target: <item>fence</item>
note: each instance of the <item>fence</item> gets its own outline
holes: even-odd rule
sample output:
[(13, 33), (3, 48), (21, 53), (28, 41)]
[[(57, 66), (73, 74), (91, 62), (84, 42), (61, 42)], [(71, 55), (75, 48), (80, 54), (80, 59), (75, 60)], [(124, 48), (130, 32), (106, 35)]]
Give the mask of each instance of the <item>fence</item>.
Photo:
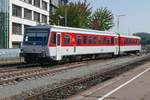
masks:
[(4, 61), (5, 59), (5, 61), (10, 60), (20, 59), (19, 58), (20, 49), (0, 49), (0, 61)]

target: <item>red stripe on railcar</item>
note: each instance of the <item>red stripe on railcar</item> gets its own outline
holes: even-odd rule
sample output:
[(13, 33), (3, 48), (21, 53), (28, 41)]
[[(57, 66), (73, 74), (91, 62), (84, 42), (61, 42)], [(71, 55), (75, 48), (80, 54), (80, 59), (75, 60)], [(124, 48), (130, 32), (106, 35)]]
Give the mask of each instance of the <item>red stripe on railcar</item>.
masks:
[(120, 39), (120, 46), (137, 46), (141, 45), (140, 42), (141, 39), (133, 38), (123, 37), (118, 38)]
[[(62, 32), (61, 35), (61, 46), (114, 46), (114, 37), (116, 36), (101, 35), (87, 34), (66, 32)], [(119, 45), (122, 46), (135, 46), (133, 45), (137, 46), (141, 45), (140, 43), (140, 39), (134, 38), (123, 37), (119, 37), (119, 43), (120, 41)], [(50, 41), (49, 46), (52, 47), (56, 47), (56, 32), (51, 32), (50, 35)], [(91, 43), (89, 42), (89, 38), (91, 38)], [(66, 35), (67, 37), (68, 40), (66, 40)], [(80, 38), (78, 41), (79, 36)], [(86, 36), (86, 40), (85, 38)], [(79, 42), (81, 43), (78, 43)], [(87, 43), (84, 43), (85, 42)]]
[[(62, 35), (62, 46), (113, 46), (114, 44), (114, 36), (99, 35), (88, 34), (74, 33), (67, 33), (63, 32)], [(70, 37), (70, 43), (68, 44), (65, 43), (65, 35), (69, 35)], [(84, 43), (84, 37), (86, 37), (86, 43)], [(91, 43), (89, 42), (89, 38), (91, 38)], [(110, 39), (109, 44), (107, 40), (107, 39)], [(80, 40), (77, 39), (80, 37)], [(105, 41), (103, 40), (106, 39)], [(100, 42), (101, 39), (101, 44)], [(79, 42), (81, 43), (78, 43)]]

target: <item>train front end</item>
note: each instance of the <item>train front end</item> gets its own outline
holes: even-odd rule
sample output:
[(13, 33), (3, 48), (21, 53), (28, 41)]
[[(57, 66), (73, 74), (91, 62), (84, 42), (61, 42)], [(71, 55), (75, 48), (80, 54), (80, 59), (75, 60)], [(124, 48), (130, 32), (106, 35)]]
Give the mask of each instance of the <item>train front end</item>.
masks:
[(24, 57), (25, 62), (29, 63), (38, 62), (43, 62), (44, 59), (49, 58), (49, 47), (48, 49), (49, 37), (50, 29), (49, 27), (33, 26), (35, 27), (30, 27), (25, 30), (25, 33), (22, 46), (21, 49), (21, 53), (19, 54), (23, 57)]

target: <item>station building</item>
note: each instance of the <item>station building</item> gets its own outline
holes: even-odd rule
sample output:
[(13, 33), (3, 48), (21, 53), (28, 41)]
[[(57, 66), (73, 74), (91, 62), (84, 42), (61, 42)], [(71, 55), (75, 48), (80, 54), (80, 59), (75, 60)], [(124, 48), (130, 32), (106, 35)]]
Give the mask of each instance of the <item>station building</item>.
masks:
[(60, 3), (63, 3), (63, 0), (0, 0), (0, 48), (19, 48), (22, 42), (23, 38), (24, 31), (27, 27), (43, 23), (44, 24), (49, 24), (49, 16), (50, 12), (53, 12), (57, 7)]

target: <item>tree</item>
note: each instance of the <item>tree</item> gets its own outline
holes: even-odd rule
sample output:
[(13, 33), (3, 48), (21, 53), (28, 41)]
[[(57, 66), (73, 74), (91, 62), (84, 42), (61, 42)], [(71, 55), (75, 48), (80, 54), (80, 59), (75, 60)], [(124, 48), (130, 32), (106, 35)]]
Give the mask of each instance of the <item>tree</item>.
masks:
[(60, 25), (64, 26), (65, 24), (65, 7), (67, 7), (67, 26), (73, 27), (88, 28), (89, 26), (91, 13), (92, 13), (90, 6), (90, 4), (89, 4), (85, 1), (82, 2), (80, 1), (76, 2), (71, 2), (67, 5), (60, 5), (54, 14), (50, 15), (50, 24)]
[(133, 34), (133, 35), (141, 37), (141, 44), (144, 45), (149, 45), (150, 43), (150, 33), (140, 32), (138, 33)]
[(112, 12), (110, 11), (106, 8), (100, 8), (96, 10), (93, 14), (91, 18), (91, 22), (90, 25), (92, 29), (100, 30), (105, 31), (103, 30), (108, 30), (112, 28), (114, 24), (113, 25), (113, 20), (114, 18)]

